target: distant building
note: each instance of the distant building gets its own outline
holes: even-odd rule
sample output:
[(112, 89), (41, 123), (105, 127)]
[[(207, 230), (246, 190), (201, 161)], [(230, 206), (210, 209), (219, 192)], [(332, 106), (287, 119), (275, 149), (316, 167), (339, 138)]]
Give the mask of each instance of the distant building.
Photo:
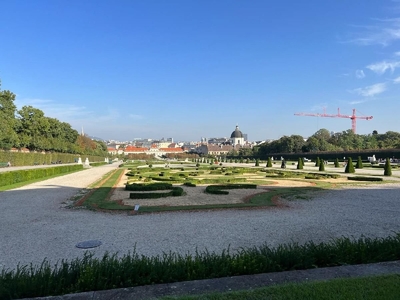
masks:
[(236, 146), (237, 145), (244, 145), (245, 141), (244, 137), (241, 131), (240, 131), (238, 126), (237, 125), (235, 131), (232, 132), (231, 137), (231, 144)]

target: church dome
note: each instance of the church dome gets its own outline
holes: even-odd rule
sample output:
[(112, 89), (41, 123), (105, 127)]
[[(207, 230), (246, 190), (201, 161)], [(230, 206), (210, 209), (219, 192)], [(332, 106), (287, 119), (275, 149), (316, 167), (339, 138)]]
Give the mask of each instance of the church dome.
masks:
[(243, 138), (243, 135), (241, 131), (240, 131), (238, 126), (237, 125), (235, 131), (232, 132), (231, 137), (232, 138)]

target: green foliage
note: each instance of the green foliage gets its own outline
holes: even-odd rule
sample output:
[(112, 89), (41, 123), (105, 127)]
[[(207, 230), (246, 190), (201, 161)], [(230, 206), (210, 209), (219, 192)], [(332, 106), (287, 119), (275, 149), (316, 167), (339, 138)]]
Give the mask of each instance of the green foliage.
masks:
[(362, 161), (361, 156), (358, 156), (357, 162), (356, 165), (357, 170), (358, 169), (362, 169), (363, 168), (363, 164)]
[(182, 188), (180, 187), (173, 187), (172, 186), (171, 191), (167, 192), (153, 193), (130, 193), (129, 199), (153, 199), (166, 197), (175, 196), (182, 196), (184, 192)]
[[(43, 164), (48, 165), (61, 161), (63, 163), (73, 163), (79, 159), (79, 155), (66, 153), (50, 153), (31, 152), (27, 153), (19, 152), (0, 151), (0, 162), (6, 162), (10, 161), (12, 166), (31, 166), (36, 164), (43, 165)], [(84, 161), (86, 157), (88, 158), (90, 162), (104, 162), (104, 157), (98, 156), (86, 155), (88, 156), (82, 157), (82, 161)]]
[(372, 177), (356, 176), (351, 176), (347, 177), (348, 180), (359, 181), (383, 181), (383, 179), (379, 177)]
[(32, 151), (47, 151), (63, 153), (74, 153), (79, 154), (108, 156), (107, 147), (103, 141), (93, 141), (88, 137), (80, 135), (75, 129), (72, 129), (70, 124), (45, 116), (42, 110), (29, 106), (23, 106), (20, 110), (16, 111), (15, 100), (15, 96), (11, 91), (0, 91), (0, 149), (8, 150), (14, 147), (18, 149), (26, 148)]
[(390, 160), (391, 159), (387, 158), (386, 159), (384, 170), (384, 176), (392, 176), (392, 170), (390, 162)]
[(72, 293), (138, 286), (162, 283), (166, 283), (243, 275), (308, 269), (357, 264), (363, 264), (400, 259), (400, 234), (383, 238), (366, 238), (352, 239), (344, 237), (325, 243), (316, 243), (311, 241), (304, 244), (293, 243), (281, 245), (275, 248), (271, 248), (266, 244), (249, 248), (243, 248), (233, 253), (228, 249), (223, 251), (219, 254), (207, 251), (190, 254), (182, 254), (170, 252), (159, 256), (148, 257), (137, 253), (135, 248), (131, 253), (123, 255), (105, 253), (104, 257), (96, 258), (93, 253), (86, 252), (83, 257), (77, 258), (71, 261), (64, 260), (55, 264), (45, 260), (39, 265), (23, 266), (19, 265), (15, 270), (10, 269), (4, 270), (0, 273), (0, 299), (13, 299), (39, 297)]
[(268, 157), (267, 163), (266, 166), (268, 168), (272, 167), (272, 162), (271, 157)]
[(107, 164), (107, 162), (93, 162), (89, 164), (90, 166), (95, 167), (102, 166)]
[(330, 179), (328, 178), (336, 179), (340, 177), (340, 175), (338, 174), (330, 174), (312, 173), (307, 173), (304, 178), (307, 179), (317, 179), (315, 180), (322, 179)]
[(346, 165), (345, 172), (346, 173), (355, 173), (355, 169), (353, 164), (352, 159), (350, 156)]
[(315, 166), (319, 167), (320, 165), (320, 160), (318, 156), (316, 159)]
[(206, 187), (205, 191), (206, 193), (215, 194), (222, 194), (226, 195), (230, 193), (229, 192), (224, 190), (231, 189), (256, 189), (257, 187), (257, 185), (251, 184), (236, 184), (232, 185), (211, 185)]
[(325, 171), (325, 164), (323, 160), (320, 160), (319, 169), (319, 171)]
[(82, 165), (66, 165), (68, 166), (63, 166), (46, 168), (42, 168), (22, 170), (3, 172), (0, 173), (0, 186), (6, 186), (24, 182), (27, 181), (40, 179), (52, 176), (71, 172), (80, 170), (84, 169)]
[(304, 167), (304, 163), (302, 158), (300, 157), (298, 158), (297, 169), (303, 169)]
[(17, 144), (19, 139), (16, 132), (16, 129), (18, 125), (18, 121), (15, 117), (16, 111), (16, 105), (14, 104), (15, 98), (15, 94), (9, 91), (5, 90), (1, 91), (1, 83), (0, 85), (0, 129), (1, 127), (0, 134), (0, 149), (8, 150)]
[(125, 190), (134, 191), (149, 191), (164, 190), (168, 190), (173, 188), (171, 187), (173, 187), (171, 183), (155, 183), (147, 184), (135, 183), (131, 183), (133, 184), (128, 184), (125, 186)]
[(338, 158), (336, 158), (334, 162), (334, 164), (335, 168), (339, 168), (340, 166)]

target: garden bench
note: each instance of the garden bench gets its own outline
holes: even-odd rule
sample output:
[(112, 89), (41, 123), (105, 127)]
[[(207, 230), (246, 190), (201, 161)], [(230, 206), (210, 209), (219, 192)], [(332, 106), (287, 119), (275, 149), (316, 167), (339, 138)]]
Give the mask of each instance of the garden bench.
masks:
[(0, 162), (0, 167), (8, 167), (9, 166), (7, 162)]

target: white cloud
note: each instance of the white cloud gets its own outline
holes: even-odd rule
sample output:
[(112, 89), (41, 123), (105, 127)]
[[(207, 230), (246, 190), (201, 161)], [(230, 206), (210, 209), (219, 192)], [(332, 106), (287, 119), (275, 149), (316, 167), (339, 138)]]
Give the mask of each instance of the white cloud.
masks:
[(386, 62), (388, 61), (384, 61), (377, 63), (366, 66), (366, 68), (370, 69), (371, 70), (380, 75), (384, 74), (387, 70), (389, 70), (393, 73), (396, 68), (400, 67), (400, 61)]
[(71, 104), (67, 104), (57, 103), (56, 101), (45, 99), (29, 98), (25, 98), (21, 99), (17, 98), (15, 102), (18, 109), (22, 108), (24, 106), (31, 106), (35, 108), (39, 109), (43, 111), (46, 117), (56, 118), (63, 122), (67, 122), (67, 119), (73, 119), (77, 117), (86, 116), (90, 116), (94, 113), (89, 110), (84, 106), (78, 106)]
[(350, 41), (357, 44), (364, 45), (374, 45), (379, 44), (377, 45), (387, 46), (400, 39), (400, 18), (394, 18), (390, 19), (377, 19), (373, 26), (365, 26), (365, 32), (358, 34), (360, 36)]
[(400, 84), (400, 76), (396, 78), (392, 81), (396, 84)]
[(361, 96), (367, 97), (371, 97), (377, 95), (386, 91), (387, 87), (386, 88), (386, 83), (380, 83), (376, 84), (362, 88), (358, 88), (353, 90), (353, 91), (351, 92), (356, 93)]
[(143, 116), (142, 115), (134, 114), (129, 114), (129, 116), (128, 114), (129, 118), (137, 120), (143, 119)]
[(356, 78), (357, 78), (361, 79), (365, 77), (365, 74), (363, 70), (356, 70)]
[(369, 100), (363, 99), (365, 100), (356, 100), (348, 102), (348, 104), (352, 105), (364, 103), (368, 101)]

